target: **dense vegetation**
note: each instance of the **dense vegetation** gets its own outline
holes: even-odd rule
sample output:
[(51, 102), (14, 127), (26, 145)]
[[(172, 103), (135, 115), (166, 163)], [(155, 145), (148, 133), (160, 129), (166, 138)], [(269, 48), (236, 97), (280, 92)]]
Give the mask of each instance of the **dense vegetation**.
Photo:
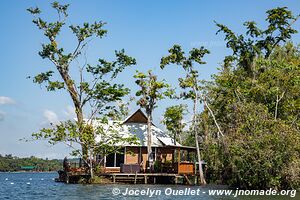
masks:
[[(219, 180), (223, 183), (248, 188), (296, 188), (300, 186), (300, 138), (299, 134), (300, 84), (300, 70), (299, 66), (300, 62), (300, 53), (299, 48), (295, 47), (291, 44), (288, 44), (283, 47), (279, 47), (272, 55), (270, 59), (259, 58), (255, 62), (257, 69), (255, 79), (245, 76), (245, 71), (242, 69), (228, 69), (215, 76), (215, 80), (214, 84), (208, 91), (211, 98), (211, 104), (216, 112), (217, 118), (220, 122), (225, 135), (222, 139), (216, 139), (212, 134), (216, 131), (213, 122), (209, 120), (201, 126), (205, 129), (205, 125), (209, 131), (204, 131), (206, 139), (203, 144), (205, 159), (208, 163), (208, 180), (213, 181)], [(202, 116), (207, 115), (207, 111), (203, 111)]]
[[(251, 21), (243, 23), (247, 32), (239, 35), (223, 24), (215, 23), (219, 29), (217, 33), (224, 33), (226, 46), (232, 51), (231, 55), (225, 57), (219, 73), (212, 76), (212, 81), (199, 80), (196, 70), (189, 72), (189, 81), (193, 78), (197, 79), (192, 82), (191, 86), (199, 85), (198, 101), (205, 106), (201, 113), (197, 113), (197, 129), (191, 127), (186, 133), (188, 137), (185, 143), (192, 146), (197, 140), (202, 148), (202, 157), (207, 163), (206, 180), (211, 183), (216, 182), (242, 188), (256, 188), (260, 189), (275, 188), (281, 189), (286, 188), (300, 188), (300, 48), (292, 43), (292, 35), (298, 32), (292, 26), (300, 16), (295, 17), (286, 7), (268, 10), (266, 19), (267, 25), (264, 29), (259, 28), (255, 22)], [(193, 64), (189, 59), (196, 55), (195, 60), (199, 65), (203, 64), (202, 57), (209, 52), (204, 49), (191, 49), (189, 58), (185, 58), (183, 49), (178, 44), (169, 50), (170, 56), (161, 59), (161, 65), (172, 63), (178, 65), (189, 66)], [(182, 79), (179, 79), (180, 87), (184, 89), (183, 98), (188, 94), (197, 102), (197, 93), (186, 90), (186, 84), (182, 84)], [(202, 52), (202, 54), (198, 56), (195, 52)], [(180, 120), (182, 114), (175, 118)], [(194, 134), (196, 130), (200, 134)]]
[(290, 27), (296, 19), (286, 8), (277, 8), (267, 12), (268, 16), (267, 21), (269, 25), (266, 30), (259, 29), (254, 22), (246, 22), (247, 33), (243, 35), (237, 35), (226, 26), (218, 24), (220, 31), (224, 33), (228, 48), (232, 50), (233, 54), (225, 58), (223, 66), (219, 73), (213, 76), (213, 81), (206, 85), (205, 91), (209, 100), (209, 105), (214, 111), (216, 118), (222, 129), (224, 136), (220, 138), (216, 136), (218, 131), (206, 107), (200, 115), (200, 122), (199, 127), (202, 131), (202, 146), (204, 150), (204, 159), (208, 162), (207, 179), (211, 182), (219, 182), (243, 188), (300, 188), (300, 48), (290, 41), (291, 35), (298, 32)]
[(60, 160), (54, 159), (52, 160), (37, 158), (33, 156), (26, 158), (21, 158), (14, 156), (11, 155), (11, 154), (3, 156), (0, 153), (0, 171), (2, 172), (6, 172), (23, 171), (22, 167), (34, 166), (34, 170), (32, 171), (56, 171), (62, 168), (62, 161)]

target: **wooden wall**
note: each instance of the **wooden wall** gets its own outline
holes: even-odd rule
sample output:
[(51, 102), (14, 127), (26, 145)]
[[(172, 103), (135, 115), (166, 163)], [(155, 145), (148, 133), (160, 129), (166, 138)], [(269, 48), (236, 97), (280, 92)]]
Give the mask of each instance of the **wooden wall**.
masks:
[[(144, 170), (146, 169), (146, 164), (148, 159), (147, 148), (145, 147), (126, 147), (126, 153), (125, 160), (125, 164), (140, 164), (142, 161)], [(164, 163), (167, 161), (172, 161), (172, 157), (173, 151), (172, 149), (160, 148), (156, 148), (156, 160), (158, 160)]]
[(139, 164), (139, 147), (126, 147), (126, 157), (125, 164)]

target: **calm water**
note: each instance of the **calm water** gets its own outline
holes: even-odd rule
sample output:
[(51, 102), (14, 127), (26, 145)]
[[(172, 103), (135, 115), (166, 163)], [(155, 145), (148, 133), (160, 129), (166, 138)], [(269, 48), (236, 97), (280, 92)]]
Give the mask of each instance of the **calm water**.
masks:
[[(54, 178), (57, 177), (57, 173), (0, 173), (0, 199), (8, 199), (19, 200), (28, 199), (32, 200), (37, 199), (56, 199), (63, 200), (70, 199), (74, 200), (81, 199), (105, 200), (128, 199), (140, 200), (149, 199), (158, 199), (162, 200), (169, 199), (177, 199), (184, 200), (182, 199), (193, 200), (195, 199), (200, 200), (218, 200), (220, 199), (225, 200), (236, 199), (254, 200), (263, 199), (267, 200), (276, 199), (300, 199), (298, 194), (295, 198), (287, 197), (253, 197), (224, 197), (210, 196), (207, 194), (203, 194), (203, 192), (208, 192), (208, 190), (216, 188), (216, 186), (212, 186), (200, 187), (201, 192), (199, 196), (166, 196), (164, 193), (168, 187), (168, 191), (182, 190), (189, 188), (196, 190), (200, 188), (195, 186), (191, 187), (180, 186), (160, 185), (90, 185), (78, 185), (58, 183), (54, 182)], [(146, 196), (123, 196), (121, 195), (113, 196), (112, 191), (115, 187), (117, 191), (124, 193), (126, 188), (133, 189), (142, 189), (147, 190), (148, 188), (152, 190), (158, 191), (158, 190), (162, 191), (161, 195), (158, 195), (151, 198)]]

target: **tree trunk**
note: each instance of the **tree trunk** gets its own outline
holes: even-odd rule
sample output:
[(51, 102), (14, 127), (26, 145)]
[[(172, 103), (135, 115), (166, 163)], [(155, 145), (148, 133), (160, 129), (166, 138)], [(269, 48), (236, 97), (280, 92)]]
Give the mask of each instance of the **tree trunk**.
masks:
[(281, 100), (284, 96), (285, 92), (284, 91), (281, 95), (280, 99), (278, 95), (277, 94), (276, 99), (275, 112), (274, 116), (275, 120), (277, 120), (278, 112), (278, 105)]
[(194, 88), (195, 96), (193, 108), (193, 129), (195, 136), (196, 147), (198, 160), (199, 169), (199, 173), (200, 183), (201, 185), (205, 185), (206, 183), (203, 172), (201, 161), (201, 157), (199, 145), (198, 136), (196, 120), (197, 103), (198, 99), (197, 91)]
[(90, 173), (91, 181), (94, 177), (93, 170), (93, 158), (91, 155), (89, 161), (90, 159)]
[(176, 145), (176, 135), (178, 134), (174, 133), (174, 145)]
[[(70, 95), (73, 102), (74, 108), (75, 106), (75, 111), (77, 119), (77, 124), (79, 128), (79, 132), (82, 133), (84, 130), (84, 125), (83, 112), (82, 108), (81, 103), (78, 92), (76, 90), (74, 83), (68, 73), (69, 72), (60, 67), (57, 67), (59, 72), (67, 87), (67, 89)], [(87, 160), (88, 156), (88, 149), (85, 145), (81, 145), (82, 151), (82, 158), (85, 160)], [(81, 140), (82, 142), (82, 138), (78, 138)]]
[(204, 131), (205, 139), (206, 141), (209, 137), (209, 133), (208, 122), (208, 113), (206, 112), (207, 110), (206, 106), (204, 104), (204, 109), (203, 113), (204, 113), (203, 117)]
[(179, 141), (179, 143), (182, 144), (182, 138), (181, 134), (178, 135)]
[(218, 131), (218, 135), (217, 136), (219, 140), (220, 136), (224, 136), (219, 125), (216, 120), (215, 116), (213, 112), (209, 106), (206, 100), (206, 97), (204, 97), (203, 100), (205, 105), (209, 111), (212, 117), (214, 122), (217, 127)]
[(147, 115), (148, 115), (147, 118), (147, 148), (148, 158), (149, 168), (151, 172), (153, 166), (152, 149), (152, 116), (151, 112), (148, 112)]

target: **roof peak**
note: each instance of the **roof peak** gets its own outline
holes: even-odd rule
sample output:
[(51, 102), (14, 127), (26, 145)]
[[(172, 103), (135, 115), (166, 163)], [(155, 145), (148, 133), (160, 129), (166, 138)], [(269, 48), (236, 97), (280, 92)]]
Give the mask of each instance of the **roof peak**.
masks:
[[(137, 110), (126, 119), (124, 120), (123, 124), (128, 123), (143, 123), (147, 124), (148, 120), (148, 118), (143, 111), (140, 108)], [(154, 126), (156, 126), (153, 123), (151, 124)]]

